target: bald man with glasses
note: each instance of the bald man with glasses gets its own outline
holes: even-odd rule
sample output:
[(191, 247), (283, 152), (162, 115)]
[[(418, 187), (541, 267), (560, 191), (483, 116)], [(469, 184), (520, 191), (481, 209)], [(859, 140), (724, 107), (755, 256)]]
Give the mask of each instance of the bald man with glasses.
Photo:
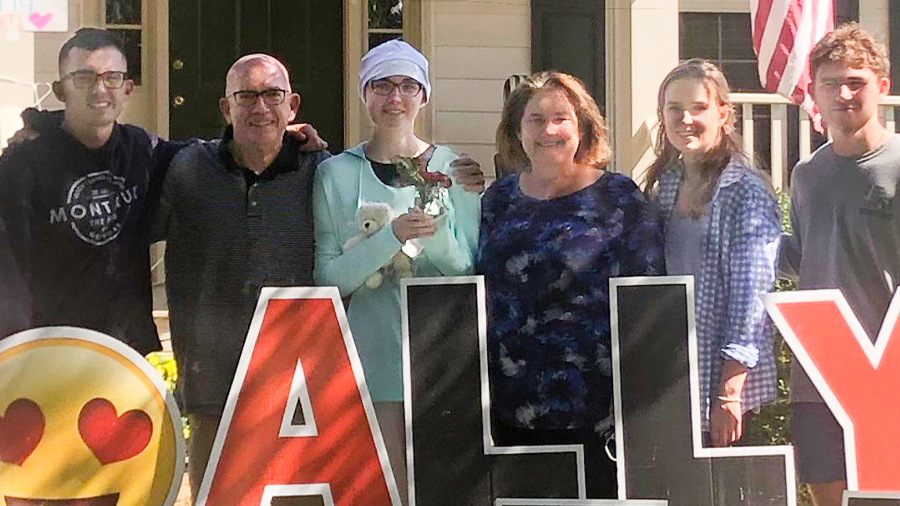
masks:
[(301, 97), (292, 91), (287, 71), (282, 63), (267, 54), (251, 54), (238, 59), (227, 73), (225, 92), (218, 105), (228, 125), (220, 140), (188, 146), (173, 159), (164, 183), (157, 232), (166, 237), (166, 283), (173, 347), (179, 368), (179, 386), (192, 430), (189, 446), (189, 472), (193, 495), (197, 494), (261, 288), (265, 286), (313, 286), (314, 243), (311, 197), (315, 166), (330, 155), (325, 151), (305, 152), (298, 150), (297, 141), (285, 133), (285, 127), (297, 115)]

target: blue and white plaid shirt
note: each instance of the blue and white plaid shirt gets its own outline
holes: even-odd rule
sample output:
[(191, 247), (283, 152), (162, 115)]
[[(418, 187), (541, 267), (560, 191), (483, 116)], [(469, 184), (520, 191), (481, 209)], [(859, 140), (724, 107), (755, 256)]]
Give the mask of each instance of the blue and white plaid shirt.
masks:
[[(699, 359), (701, 411), (704, 430), (708, 430), (708, 417), (711, 400), (720, 394), (722, 359), (732, 359), (751, 369), (742, 393), (744, 411), (754, 410), (775, 398), (776, 370), (773, 349), (772, 326), (759, 296), (770, 291), (774, 284), (777, 253), (781, 232), (778, 205), (767, 183), (750, 169), (734, 160), (724, 170), (720, 176), (711, 201), (709, 221), (703, 237), (700, 277), (695, 282), (695, 301)], [(684, 167), (679, 163), (663, 173), (659, 182), (658, 202), (662, 223), (666, 226), (675, 206), (676, 198), (684, 177)]]

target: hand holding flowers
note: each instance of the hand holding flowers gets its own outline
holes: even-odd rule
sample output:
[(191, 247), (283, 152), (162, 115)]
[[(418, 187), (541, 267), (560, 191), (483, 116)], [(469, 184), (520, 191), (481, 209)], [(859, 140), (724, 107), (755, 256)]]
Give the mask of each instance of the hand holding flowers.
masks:
[(448, 198), (447, 189), (453, 185), (449, 176), (439, 172), (431, 172), (427, 170), (427, 160), (399, 157), (395, 163), (399, 177), (400, 186), (415, 186), (417, 194), (414, 206), (430, 216), (438, 216), (442, 214), (445, 206), (443, 202)]

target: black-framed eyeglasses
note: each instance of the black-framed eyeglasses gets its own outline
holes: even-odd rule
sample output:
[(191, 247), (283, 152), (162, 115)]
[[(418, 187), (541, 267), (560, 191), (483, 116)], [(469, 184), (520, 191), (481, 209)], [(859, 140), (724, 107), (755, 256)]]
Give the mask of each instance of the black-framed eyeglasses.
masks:
[(120, 71), (109, 71), (98, 74), (92, 70), (78, 70), (65, 75), (62, 79), (71, 79), (75, 87), (79, 89), (88, 89), (93, 87), (99, 79), (107, 89), (117, 89), (122, 87), (127, 77), (127, 73)]
[(238, 106), (247, 107), (253, 107), (257, 102), (259, 97), (262, 97), (264, 103), (269, 106), (276, 106), (282, 104), (286, 98), (287, 91), (279, 88), (271, 88), (260, 91), (252, 90), (239, 90), (231, 94)]
[(420, 83), (412, 79), (404, 79), (401, 83), (396, 83), (386, 78), (372, 81), (371, 80), (370, 85), (374, 93), (378, 95), (385, 96), (391, 95), (395, 88), (399, 90), (400, 94), (407, 97), (413, 97), (419, 94), (423, 87)]

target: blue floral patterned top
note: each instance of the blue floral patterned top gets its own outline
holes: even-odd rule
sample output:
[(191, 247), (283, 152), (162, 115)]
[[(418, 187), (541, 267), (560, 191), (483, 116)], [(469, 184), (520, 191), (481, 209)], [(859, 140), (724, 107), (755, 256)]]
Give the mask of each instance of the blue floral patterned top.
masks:
[(545, 429), (580, 428), (609, 420), (612, 393), (612, 369), (610, 349), (609, 277), (659, 275), (664, 272), (663, 238), (660, 225), (637, 186), (626, 176), (606, 171), (595, 183), (571, 195), (545, 200), (531, 198), (520, 191), (518, 174), (498, 180), (486, 192), (482, 201), (482, 218), (476, 272), (485, 275), (487, 291), (489, 368), (494, 416), (504, 423), (526, 428)]

